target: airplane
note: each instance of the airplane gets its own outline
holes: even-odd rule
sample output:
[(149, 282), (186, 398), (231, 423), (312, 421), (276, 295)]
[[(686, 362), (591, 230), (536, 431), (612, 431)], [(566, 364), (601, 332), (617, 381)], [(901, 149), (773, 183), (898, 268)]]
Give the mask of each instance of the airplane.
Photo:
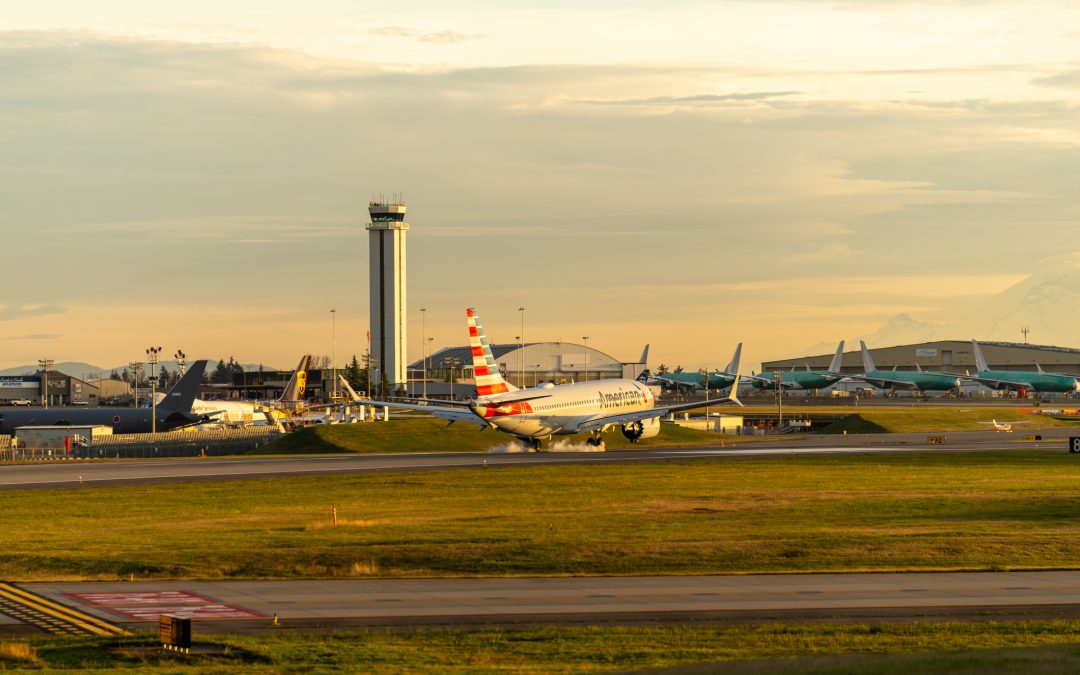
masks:
[[(0, 412), (0, 434), (12, 435), (17, 427), (28, 426), (65, 426), (92, 425), (111, 426), (114, 434), (139, 433), (150, 433), (155, 426), (152, 408), (74, 407), (57, 408), (35, 408)], [(183, 377), (173, 386), (156, 407), (156, 430), (167, 431), (193, 425), (205, 421), (204, 416), (192, 413), (192, 405), (205, 370), (206, 359), (193, 362)]]
[[(812, 371), (807, 364), (806, 371), (797, 371), (793, 369), (791, 371), (781, 372), (780, 386), (785, 390), (803, 390), (824, 389), (848, 377), (840, 372), (844, 343), (842, 339), (827, 370), (823, 371)], [(773, 389), (776, 385), (773, 373), (764, 372), (758, 375), (751, 375), (753, 388), (761, 389)]]
[[(647, 384), (659, 384), (665, 387), (699, 391), (705, 389), (706, 383), (709, 389), (724, 389), (731, 386), (739, 369), (740, 365), (742, 343), (738, 343), (731, 361), (722, 371), (714, 371), (708, 374), (701, 372), (670, 372), (653, 376), (647, 368), (638, 377), (638, 381)], [(642, 363), (647, 355), (648, 345), (643, 355)]]
[(978, 370), (977, 374), (964, 377), (992, 389), (1018, 391), (1023, 398), (1029, 391), (1063, 393), (1080, 391), (1080, 381), (1077, 377), (1060, 373), (1045, 373), (1040, 366), (1036, 365), (1037, 371), (1004, 371), (990, 370), (977, 341), (973, 339), (972, 344)]
[[(192, 404), (192, 412), (204, 416), (211, 424), (216, 423), (230, 425), (276, 425), (290, 416), (288, 411), (299, 407), (303, 402), (303, 394), (306, 387), (307, 369), (311, 357), (304, 354), (285, 387), (280, 397), (269, 403), (253, 401), (209, 400), (195, 398)], [(158, 393), (159, 406), (165, 394)]]
[(981, 421), (978, 424), (988, 424), (992, 425), (994, 430), (998, 432), (1012, 432), (1012, 426), (1018, 424), (1025, 424), (1029, 422), (1025, 421), (1015, 421), (999, 422), (995, 419), (989, 422)]
[(625, 379), (608, 379), (559, 385), (545, 383), (530, 388), (520, 389), (506, 382), (499, 371), (480, 321), (473, 308), (468, 308), (466, 314), (476, 383), (477, 399), (448, 406), (450, 402), (417, 400), (421, 403), (410, 403), (370, 400), (366, 404), (382, 408), (401, 408), (428, 412), (449, 422), (477, 423), (482, 430), (490, 428), (512, 435), (534, 450), (540, 450), (542, 440), (558, 435), (589, 433), (588, 445), (604, 448), (602, 433), (617, 426), (632, 443), (659, 435), (660, 417), (678, 411), (728, 403), (742, 405), (735, 394), (738, 382), (738, 372), (734, 376), (732, 394), (727, 397), (669, 406), (654, 407), (653, 393), (642, 381)]
[(924, 371), (916, 364), (916, 371), (885, 371), (877, 370), (866, 346), (864, 341), (860, 340), (860, 345), (864, 367), (864, 373), (848, 375), (850, 378), (864, 381), (882, 389), (903, 389), (923, 391), (945, 391), (959, 387), (962, 376), (941, 372)]

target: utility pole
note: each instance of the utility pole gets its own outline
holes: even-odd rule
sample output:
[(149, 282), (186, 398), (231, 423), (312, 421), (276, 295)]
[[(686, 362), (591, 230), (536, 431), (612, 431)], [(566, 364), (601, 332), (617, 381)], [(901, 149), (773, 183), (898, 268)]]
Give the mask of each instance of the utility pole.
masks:
[(782, 428), (782, 373), (778, 370), (774, 370), (773, 373), (777, 399), (778, 413), (778, 430)]
[(524, 352), (523, 354), (525, 339), (524, 325), (525, 319), (525, 309), (523, 306), (518, 308), (520, 315), (521, 322), (520, 339), (519, 361), (520, 375), (520, 386), (525, 389), (524, 364)]
[(331, 307), (330, 311), (332, 319), (332, 392), (331, 400), (336, 402), (338, 398), (336, 363), (336, 309)]
[(152, 411), (151, 422), (152, 426), (151, 433), (156, 433), (156, 393), (157, 377), (156, 366), (158, 362), (158, 355), (162, 348), (160, 347), (149, 347), (146, 351), (148, 363), (151, 367), (151, 386), (152, 390), (151, 401), (151, 407)]
[(134, 396), (134, 406), (137, 408), (139, 404), (138, 391), (138, 379), (144, 365), (144, 362), (129, 362), (129, 368), (132, 373), (133, 388)]
[(583, 339), (585, 348), (585, 352), (584, 375), (585, 373), (584, 381), (588, 382), (588, 356), (589, 358), (588, 349), (588, 344), (589, 336), (583, 336)]
[(423, 392), (423, 398), (427, 399), (426, 379), (427, 381), (427, 362), (426, 349), (427, 345), (426, 330), (426, 308), (422, 307), (420, 310), (422, 322), (422, 339), (421, 343), (422, 369), (422, 374), (423, 382), (422, 386)]
[(48, 373), (54, 364), (54, 360), (50, 359), (41, 359), (37, 362), (42, 369), (43, 396), (42, 397), (44, 406), (47, 410), (49, 404), (48, 377)]

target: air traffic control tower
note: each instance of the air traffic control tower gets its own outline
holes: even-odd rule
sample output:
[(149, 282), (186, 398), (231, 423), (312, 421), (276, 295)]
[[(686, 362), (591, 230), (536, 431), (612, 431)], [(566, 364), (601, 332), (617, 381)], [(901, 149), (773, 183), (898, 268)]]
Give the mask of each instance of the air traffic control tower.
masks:
[(369, 234), (369, 271), (371, 351), (374, 362), (373, 384), (381, 383), (384, 377), (393, 390), (406, 386), (407, 342), (406, 319), (407, 291), (406, 274), (406, 241), (409, 225), (404, 221), (406, 206), (400, 202), (373, 201), (368, 204), (371, 222), (367, 227)]

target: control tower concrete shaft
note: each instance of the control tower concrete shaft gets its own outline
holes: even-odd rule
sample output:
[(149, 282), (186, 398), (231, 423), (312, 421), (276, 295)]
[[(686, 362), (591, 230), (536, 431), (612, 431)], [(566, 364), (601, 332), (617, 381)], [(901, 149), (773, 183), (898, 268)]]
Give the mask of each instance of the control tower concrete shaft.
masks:
[[(370, 310), (371, 351), (374, 361), (373, 384), (380, 385), (385, 377), (392, 391), (406, 386), (407, 341), (406, 318), (407, 292), (406, 273), (406, 240), (409, 226), (404, 220), (406, 209), (405, 203), (373, 202), (369, 203), (370, 224), (365, 228), (369, 231)], [(392, 392), (381, 392), (385, 396)]]

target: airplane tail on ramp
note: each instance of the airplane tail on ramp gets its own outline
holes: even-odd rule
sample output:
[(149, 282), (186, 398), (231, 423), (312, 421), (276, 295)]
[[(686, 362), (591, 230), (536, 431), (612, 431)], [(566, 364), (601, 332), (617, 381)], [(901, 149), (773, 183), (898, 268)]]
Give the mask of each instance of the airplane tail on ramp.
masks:
[(867, 348), (864, 341), (860, 340), (860, 346), (864, 368), (864, 372), (869, 372), (876, 371), (876, 368)]
[(168, 412), (190, 413), (201, 383), (207, 362), (206, 360), (197, 360), (190, 365), (183, 376), (169, 391), (158, 405), (158, 409)]
[(298, 365), (292, 376), (286, 385), (281, 396), (277, 401), (281, 403), (290, 403), (294, 404), (303, 400), (303, 395), (306, 389), (307, 371), (310, 361), (310, 355), (302, 356)]
[(972, 346), (976, 361), (978, 371), (981, 372), (988, 371), (989, 369), (986, 361), (981, 350), (980, 346), (976, 340), (972, 338)]
[(844, 340), (841, 340), (838, 345), (837, 349), (828, 369), (832, 373), (840, 373), (844, 344), (845, 344)]

